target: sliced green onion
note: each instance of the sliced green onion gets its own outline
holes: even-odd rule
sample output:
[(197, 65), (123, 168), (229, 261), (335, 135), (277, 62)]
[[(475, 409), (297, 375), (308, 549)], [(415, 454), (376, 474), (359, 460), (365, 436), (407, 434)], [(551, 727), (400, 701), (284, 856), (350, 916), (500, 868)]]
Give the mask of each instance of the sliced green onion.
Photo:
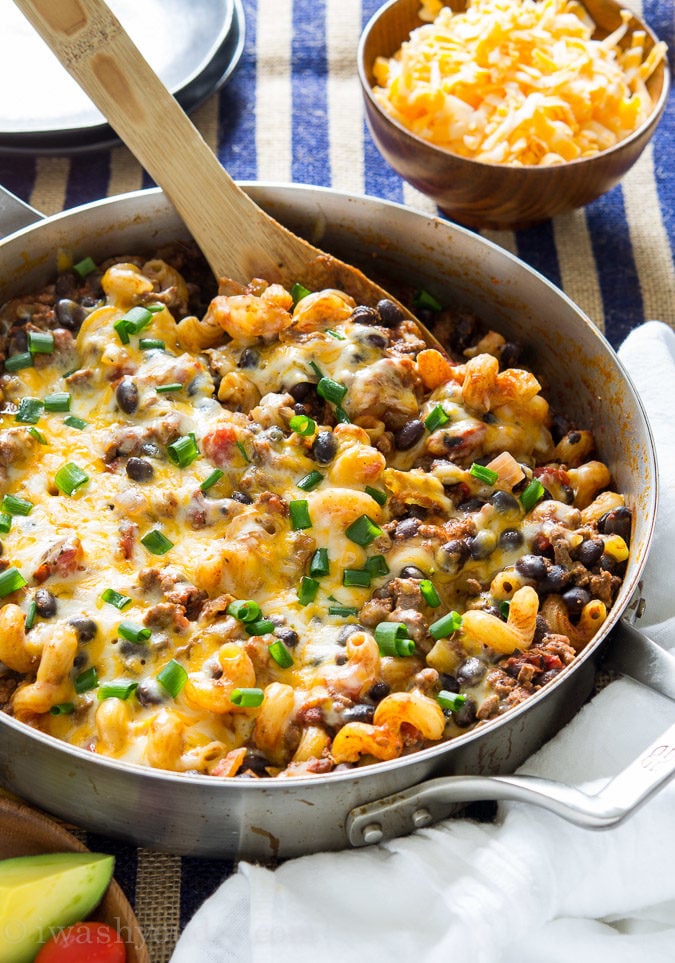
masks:
[(474, 462), (469, 469), (470, 474), (477, 479), (489, 485), (493, 485), (497, 480), (499, 476), (498, 472), (492, 470), (487, 467)]
[(437, 404), (424, 421), (425, 426), (430, 433), (436, 430), (447, 423), (450, 419), (441, 404)]
[(234, 705), (243, 707), (252, 708), (260, 706), (264, 699), (264, 693), (262, 689), (258, 688), (236, 688), (231, 692), (230, 700)]
[(138, 688), (138, 682), (130, 682), (126, 683), (113, 683), (101, 685), (98, 690), (97, 695), (98, 699), (102, 700), (110, 698), (116, 698), (122, 700), (127, 700), (132, 693)]
[(374, 499), (378, 505), (382, 506), (386, 503), (387, 499), (387, 493), (384, 491), (370, 486), (366, 486), (365, 491), (368, 495)]
[(337, 423), (346, 424), (350, 424), (351, 420), (349, 416), (343, 407), (338, 404), (335, 409), (335, 415)]
[(30, 602), (24, 625), (24, 628), (26, 632), (30, 630), (33, 627), (37, 613), (37, 605), (34, 600)]
[(6, 494), (2, 500), (1, 507), (3, 512), (13, 515), (28, 516), (31, 512), (34, 506), (32, 502), (10, 494)]
[(159, 339), (145, 338), (141, 338), (138, 343), (141, 350), (165, 349), (165, 342)]
[(55, 716), (72, 714), (75, 710), (75, 705), (71, 702), (64, 702), (50, 707), (50, 714)]
[(207, 491), (223, 478), (224, 472), (216, 467), (200, 485), (201, 491), (205, 493)]
[(156, 389), (157, 393), (163, 394), (172, 392), (182, 390), (184, 386), (182, 383), (175, 382), (163, 385), (157, 386)]
[(118, 625), (117, 634), (122, 638), (128, 641), (136, 643), (147, 641), (151, 636), (151, 630), (148, 628), (129, 621), (125, 620)]
[(88, 422), (78, 417), (73, 415), (68, 415), (64, 420), (64, 424), (69, 427), (74, 428), (78, 430), (83, 430), (88, 426)]
[(325, 329), (327, 334), (337, 340), (346, 340), (346, 336), (339, 332), (332, 329)]
[(374, 634), (381, 655), (405, 657), (414, 654), (415, 642), (409, 638), (407, 626), (403, 623), (383, 621), (375, 627)]
[(413, 295), (413, 305), (417, 308), (425, 308), (432, 311), (438, 311), (442, 310), (442, 306), (434, 296), (424, 289), (421, 289)]
[(129, 334), (138, 334), (142, 330), (149, 325), (152, 320), (153, 314), (157, 312), (157, 308), (151, 309), (147, 307), (137, 306), (128, 311), (125, 315), (123, 319), (126, 323)]
[(299, 282), (295, 282), (290, 289), (291, 298), (292, 297), (294, 306), (305, 297), (312, 292)]
[(499, 610), (502, 617), (506, 620), (508, 620), (510, 609), (510, 600), (504, 600), (499, 603)]
[(289, 502), (289, 509), (291, 520), (292, 529), (295, 531), (311, 528), (312, 526), (307, 500), (302, 499)]
[(73, 265), (73, 270), (79, 277), (83, 279), (96, 270), (96, 265), (91, 257), (88, 256), (77, 263)]
[(313, 361), (309, 361), (308, 363), (311, 368), (316, 375), (319, 380), (324, 377), (323, 373), (318, 365)]
[(184, 667), (175, 659), (171, 659), (162, 669), (157, 676), (157, 680), (168, 693), (170, 695), (175, 698), (179, 695), (188, 678), (188, 674)]
[(107, 588), (102, 593), (101, 597), (103, 601), (114, 606), (120, 611), (127, 607), (132, 602), (132, 598), (124, 595), (111, 588)]
[(289, 426), (292, 431), (302, 436), (308, 436), (313, 435), (316, 429), (316, 424), (314, 420), (308, 416), (299, 414), (301, 415), (294, 415), (289, 422)]
[(276, 626), (271, 620), (265, 618), (261, 618), (254, 621), (245, 623), (244, 626), (248, 634), (252, 636), (261, 636), (272, 633)]
[(269, 652), (274, 661), (282, 668), (288, 668), (294, 664), (293, 658), (289, 650), (281, 640), (278, 640), (269, 645)]
[(322, 377), (317, 384), (317, 392), (319, 396), (332, 403), (336, 404), (340, 404), (347, 392), (347, 387), (327, 377)]
[(43, 403), (40, 399), (27, 397), (20, 400), (19, 407), (14, 420), (23, 424), (36, 424), (40, 419), (44, 407)]
[(350, 540), (363, 547), (367, 546), (378, 537), (383, 534), (382, 530), (368, 515), (364, 514), (355, 520), (346, 530), (345, 534)]
[(50, 354), (54, 352), (54, 336), (52, 332), (44, 331), (30, 331), (28, 334), (28, 349), (31, 354)]
[(441, 602), (440, 598), (431, 580), (427, 579), (422, 579), (419, 585), (420, 591), (427, 604), (431, 607), (436, 607), (440, 606)]
[(343, 569), (343, 585), (346, 587), (369, 587), (371, 583), (371, 573), (366, 569)]
[(9, 514), (4, 512), (0, 512), (0, 533), (6, 534), (10, 531), (12, 524), (12, 516)]
[(41, 432), (35, 427), (31, 425), (27, 430), (29, 434), (33, 437), (42, 445), (46, 445), (48, 444), (47, 440)]
[(126, 318), (123, 317), (114, 322), (113, 327), (117, 334), (122, 344), (128, 344), (130, 340), (130, 328)]
[(251, 459), (248, 454), (243, 444), (240, 440), (236, 440), (236, 445), (240, 452), (246, 463), (251, 464)]
[(466, 702), (466, 695), (457, 693), (453, 693), (447, 690), (441, 690), (437, 696), (437, 701), (441, 708), (445, 710), (455, 711), (462, 707)]
[(32, 354), (28, 351), (12, 355), (4, 361), (5, 370), (9, 372), (14, 372), (25, 368), (32, 367), (34, 363)]
[(165, 555), (174, 545), (160, 530), (154, 529), (147, 533), (141, 538), (141, 542), (148, 551), (156, 555)]
[(319, 587), (319, 583), (317, 580), (307, 576), (302, 576), (298, 590), (298, 600), (302, 606), (307, 605), (314, 601), (318, 592)]
[(236, 600), (228, 605), (226, 612), (235, 618), (246, 623), (253, 622), (259, 619), (261, 612), (260, 606), (253, 600)]
[(526, 512), (530, 511), (543, 497), (545, 493), (544, 485), (534, 477), (520, 495), (520, 500), (523, 507)]
[(311, 491), (319, 485), (325, 476), (317, 470), (313, 470), (296, 482), (297, 487), (305, 491)]
[(327, 548), (317, 548), (310, 561), (309, 572), (312, 577), (322, 577), (328, 575), (330, 570), (330, 565)]
[(191, 434), (180, 437), (174, 442), (167, 446), (167, 453), (171, 461), (181, 469), (188, 467), (195, 459), (199, 457), (199, 451), (194, 434)]
[(370, 574), (373, 578), (389, 574), (390, 570), (384, 556), (380, 554), (378, 555), (372, 556), (366, 560), (364, 567)]
[(80, 694), (98, 687), (98, 676), (96, 667), (90, 667), (74, 679), (74, 686), (76, 693)]
[(86, 484), (89, 480), (89, 476), (73, 462), (70, 462), (60, 468), (55, 475), (55, 483), (58, 489), (67, 495), (72, 496), (76, 490)]
[(451, 635), (461, 627), (462, 619), (458, 612), (453, 610), (440, 618), (429, 626), (429, 633), (436, 640), (447, 637)]
[(44, 402), (44, 406), (47, 411), (54, 412), (67, 412), (70, 410), (71, 400), (71, 394), (68, 392), (56, 392), (45, 397)]
[(338, 605), (329, 606), (328, 610), (329, 614), (342, 617), (347, 617), (356, 616), (358, 613), (358, 608), (350, 606)]

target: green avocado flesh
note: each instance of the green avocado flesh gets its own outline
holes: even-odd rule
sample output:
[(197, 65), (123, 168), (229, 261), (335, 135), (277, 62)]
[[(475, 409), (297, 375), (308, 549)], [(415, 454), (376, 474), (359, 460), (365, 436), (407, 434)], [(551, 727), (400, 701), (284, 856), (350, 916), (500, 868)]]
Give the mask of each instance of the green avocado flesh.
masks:
[(84, 919), (99, 903), (111, 879), (114, 866), (114, 857), (102, 854), (67, 852), (13, 858), (0, 861), (0, 962), (5, 963), (31, 963), (41, 945), (61, 928)]

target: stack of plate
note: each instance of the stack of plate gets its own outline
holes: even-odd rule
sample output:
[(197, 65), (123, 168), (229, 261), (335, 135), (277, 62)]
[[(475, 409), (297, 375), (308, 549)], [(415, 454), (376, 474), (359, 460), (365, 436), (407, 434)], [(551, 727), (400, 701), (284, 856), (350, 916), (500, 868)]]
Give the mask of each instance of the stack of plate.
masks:
[[(11, 0), (0, 0), (2, 27), (0, 34), (0, 153), (64, 153), (109, 146), (119, 141), (101, 114), (61, 65)], [(243, 49), (245, 25), (242, 0), (129, 0), (109, 0), (109, 4), (146, 59), (186, 111), (191, 111), (224, 85), (237, 65)]]

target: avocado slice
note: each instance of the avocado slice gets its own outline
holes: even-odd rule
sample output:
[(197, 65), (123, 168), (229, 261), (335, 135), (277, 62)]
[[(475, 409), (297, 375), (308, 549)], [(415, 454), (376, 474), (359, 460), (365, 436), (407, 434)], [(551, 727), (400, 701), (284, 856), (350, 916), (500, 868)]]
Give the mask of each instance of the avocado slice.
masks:
[(4, 963), (30, 963), (43, 943), (63, 927), (84, 919), (98, 904), (111, 880), (114, 866), (114, 856), (85, 852), (61, 852), (11, 858), (0, 861), (0, 960)]

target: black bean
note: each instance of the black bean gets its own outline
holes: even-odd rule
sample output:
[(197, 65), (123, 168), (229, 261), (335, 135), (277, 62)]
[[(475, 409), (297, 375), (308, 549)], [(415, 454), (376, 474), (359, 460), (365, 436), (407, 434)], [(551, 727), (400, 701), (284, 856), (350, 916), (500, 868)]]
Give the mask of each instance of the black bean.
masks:
[(632, 515), (631, 510), (623, 506), (619, 506), (602, 515), (598, 521), (598, 528), (601, 533), (608, 535), (614, 534), (622, 537), (628, 546), (630, 543)]
[(301, 381), (289, 388), (289, 392), (296, 402), (304, 402), (309, 396), (315, 392), (316, 385), (310, 382)]
[(453, 693), (458, 693), (460, 688), (459, 680), (454, 676), (448, 673), (441, 673), (439, 675), (439, 684), (441, 689)]
[(297, 632), (289, 627), (280, 626), (274, 629), (274, 635), (282, 641), (283, 641), (286, 646), (293, 649), (299, 643), (299, 637)]
[(317, 435), (312, 445), (312, 455), (317, 464), (326, 465), (330, 463), (336, 455), (338, 447), (338, 443), (335, 437), (331, 431), (320, 431)]
[(573, 587), (563, 593), (562, 598), (564, 603), (571, 618), (575, 619), (579, 617), (583, 608), (591, 600), (591, 596), (589, 592), (583, 588), (579, 587)]
[(396, 448), (400, 451), (404, 451), (409, 450), (417, 444), (423, 436), (425, 431), (424, 423), (418, 419), (412, 419), (405, 424), (395, 433), (394, 440)]
[(231, 498), (239, 503), (247, 505), (252, 503), (253, 499), (246, 493), (239, 490), (232, 490)]
[(39, 615), (44, 618), (51, 618), (56, 614), (57, 608), (57, 601), (55, 596), (48, 590), (44, 588), (38, 588), (35, 594), (34, 599), (36, 606), (36, 610)]
[(414, 537), (418, 533), (419, 527), (419, 520), (416, 518), (406, 518), (398, 522), (394, 533), (394, 537), (400, 539), (406, 539)]
[(268, 775), (267, 769), (271, 766), (271, 762), (261, 753), (254, 749), (248, 749), (245, 756), (240, 769), (240, 775), (246, 775), (247, 769), (256, 775), (264, 777)]
[(499, 358), (501, 369), (511, 368), (519, 366), (519, 364), (522, 354), (521, 346), (513, 342), (506, 341), (502, 347)]
[(456, 671), (456, 677), (459, 684), (469, 686), (476, 685), (483, 677), (487, 670), (487, 666), (483, 661), (476, 657), (467, 657), (458, 667)]
[(365, 339), (366, 343), (374, 347), (382, 349), (386, 348), (389, 342), (387, 337), (377, 332), (371, 332)]
[(341, 645), (345, 645), (350, 637), (355, 633), (364, 630), (360, 624), (350, 623), (341, 627), (338, 633), (336, 641)]
[(545, 578), (539, 581), (537, 586), (538, 590), (541, 594), (560, 594), (570, 581), (571, 577), (570, 573), (562, 566), (558, 565), (549, 565)]
[(119, 408), (127, 414), (132, 414), (137, 410), (139, 401), (139, 392), (135, 382), (131, 379), (125, 376), (116, 388), (115, 396)]
[(73, 669), (80, 671), (85, 668), (89, 661), (88, 655), (83, 651), (79, 651), (75, 656), (73, 660)]
[(402, 568), (399, 574), (402, 579), (427, 579), (428, 577), (423, 571), (416, 566), (412, 565), (407, 565)]
[(601, 557), (599, 563), (601, 569), (610, 573), (611, 574), (615, 574), (619, 571), (620, 563), (612, 555), (604, 553)]
[(480, 531), (474, 536), (467, 539), (470, 553), (472, 558), (476, 560), (480, 560), (488, 558), (496, 548), (497, 540), (495, 533), (488, 529)]
[(61, 326), (72, 331), (79, 328), (85, 316), (85, 310), (80, 304), (70, 299), (65, 298), (57, 301), (55, 305), (55, 314), (58, 321)]
[(477, 706), (475, 700), (468, 696), (463, 705), (452, 713), (454, 721), (459, 728), (466, 728), (470, 726), (474, 723), (476, 718)]
[(126, 473), (129, 478), (137, 482), (146, 482), (152, 479), (154, 475), (154, 469), (151, 463), (143, 459), (135, 457), (130, 457), (127, 462), (126, 467)]
[(403, 314), (400, 308), (392, 301), (388, 299), (382, 299), (377, 304), (377, 308), (382, 324), (387, 327), (396, 327), (403, 319)]
[(91, 619), (84, 617), (77, 616), (69, 620), (69, 624), (75, 629), (77, 637), (79, 643), (88, 643), (94, 639), (98, 631), (97, 623)]
[(56, 297), (60, 299), (67, 298), (76, 293), (79, 283), (79, 279), (75, 273), (71, 271), (65, 271), (57, 275), (54, 288)]
[(238, 361), (238, 367), (246, 369), (254, 368), (258, 366), (260, 359), (260, 354), (255, 348), (247, 347), (242, 352)]
[(357, 305), (352, 313), (350, 320), (355, 323), (372, 324), (379, 324), (381, 319), (377, 309), (366, 305)]
[(435, 559), (439, 567), (445, 572), (451, 574), (456, 574), (463, 566), (470, 556), (469, 547), (465, 540), (453, 539), (438, 548)]
[(466, 513), (470, 513), (478, 511), (482, 508), (485, 503), (481, 499), (476, 497), (476, 498), (467, 499), (457, 505), (457, 510)]
[(550, 628), (545, 617), (538, 613), (536, 617), (534, 637), (533, 638), (533, 644), (540, 644), (549, 632)]
[(344, 709), (341, 714), (341, 719), (344, 723), (353, 722), (361, 722), (368, 723), (372, 722), (375, 709), (374, 705), (360, 703)]
[(546, 577), (547, 567), (543, 558), (540, 555), (528, 554), (521, 557), (516, 563), (516, 568), (519, 573), (527, 578), (539, 581)]
[(523, 535), (518, 529), (505, 529), (500, 534), (498, 542), (500, 547), (506, 550), (509, 550), (517, 548), (521, 546), (523, 542)]
[(145, 455), (149, 457), (159, 457), (161, 453), (159, 446), (152, 442), (145, 442), (141, 447), (141, 452)]
[(379, 702), (389, 694), (391, 690), (390, 686), (382, 680), (377, 680), (367, 693), (366, 697), (375, 703)]
[(506, 491), (498, 490), (493, 493), (489, 499), (490, 504), (494, 506), (496, 510), (502, 514), (513, 514), (520, 515), (521, 509), (519, 502), (513, 495)]
[(166, 697), (159, 684), (153, 679), (144, 679), (139, 684), (135, 692), (136, 698), (141, 705), (146, 706), (158, 704), (165, 701)]

